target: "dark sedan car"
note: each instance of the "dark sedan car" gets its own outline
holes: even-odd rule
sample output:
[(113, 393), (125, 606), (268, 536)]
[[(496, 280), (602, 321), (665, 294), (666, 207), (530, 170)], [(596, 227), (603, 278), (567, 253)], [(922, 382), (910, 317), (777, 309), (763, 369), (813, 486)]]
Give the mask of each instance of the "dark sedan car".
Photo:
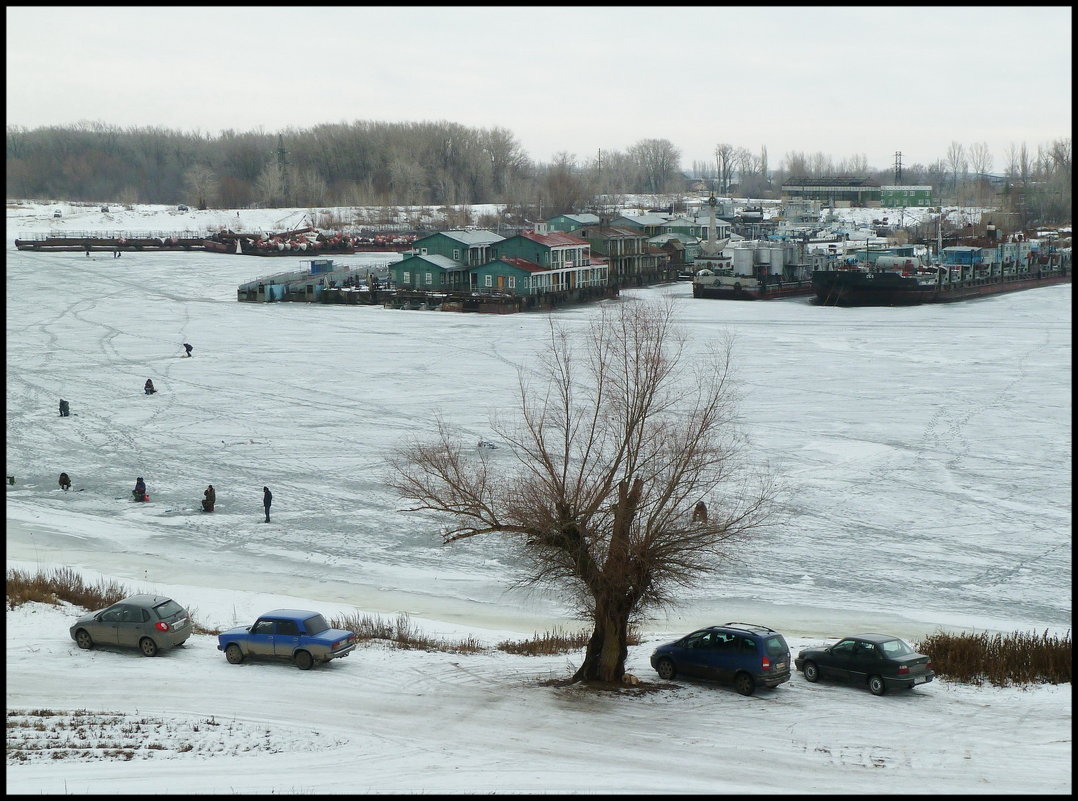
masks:
[(69, 634), (81, 649), (88, 649), (98, 645), (138, 648), (143, 655), (152, 657), (158, 653), (183, 644), (191, 634), (192, 625), (188, 612), (177, 602), (167, 597), (148, 594), (139, 594), (127, 598), (105, 609), (89, 613), (79, 618), (70, 628)]
[(867, 686), (874, 695), (882, 695), (889, 690), (908, 689), (932, 681), (935, 676), (929, 656), (915, 652), (903, 639), (883, 634), (861, 634), (843, 638), (836, 644), (822, 648), (802, 650), (795, 660), (795, 665), (809, 682), (816, 682), (820, 677), (833, 678)]

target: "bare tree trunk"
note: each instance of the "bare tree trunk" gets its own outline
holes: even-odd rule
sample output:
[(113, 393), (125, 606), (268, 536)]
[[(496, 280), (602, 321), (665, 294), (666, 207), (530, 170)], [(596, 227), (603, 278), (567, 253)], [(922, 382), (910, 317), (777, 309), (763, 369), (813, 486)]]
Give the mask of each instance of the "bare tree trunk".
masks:
[(631, 565), (630, 538), (631, 528), (643, 491), (643, 480), (634, 479), (631, 489), (625, 479), (619, 483), (610, 542), (606, 563), (602, 567), (593, 590), (595, 601), (595, 629), (589, 641), (584, 661), (573, 680), (596, 680), (606, 682), (620, 682), (624, 672), (630, 614), (636, 606), (641, 588), (632, 586), (633, 569)]
[(594, 630), (587, 645), (584, 660), (574, 675), (571, 681), (596, 681), (616, 683), (621, 681), (628, 652), (627, 643), (629, 631), (629, 608), (622, 609), (597, 611)]

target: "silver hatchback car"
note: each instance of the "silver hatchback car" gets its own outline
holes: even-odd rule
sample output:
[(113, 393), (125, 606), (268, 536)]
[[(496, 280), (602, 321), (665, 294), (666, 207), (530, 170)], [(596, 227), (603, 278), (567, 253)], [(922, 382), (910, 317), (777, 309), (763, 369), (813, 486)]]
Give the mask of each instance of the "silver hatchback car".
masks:
[(152, 657), (158, 653), (183, 644), (191, 634), (192, 626), (189, 612), (169, 597), (147, 594), (140, 594), (126, 598), (110, 607), (83, 615), (70, 628), (70, 635), (80, 648), (87, 649), (100, 645), (138, 648), (143, 655)]

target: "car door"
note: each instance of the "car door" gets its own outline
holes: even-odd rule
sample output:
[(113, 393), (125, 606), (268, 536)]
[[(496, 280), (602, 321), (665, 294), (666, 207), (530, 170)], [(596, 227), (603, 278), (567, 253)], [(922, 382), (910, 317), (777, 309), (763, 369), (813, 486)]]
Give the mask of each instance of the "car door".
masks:
[(250, 628), (248, 640), (248, 651), (250, 655), (261, 657), (274, 657), (274, 635), (276, 630), (277, 620), (261, 618)]
[(679, 671), (687, 675), (708, 678), (713, 672), (712, 663), (712, 655), (709, 651), (713, 643), (713, 633), (709, 631), (699, 631), (688, 635), (677, 650), (675, 658)]
[(124, 615), (125, 604), (117, 604), (103, 611), (99, 616), (90, 634), (97, 642), (115, 645), (119, 644), (119, 628)]
[(870, 642), (858, 641), (854, 645), (849, 664), (849, 676), (851, 680), (861, 682), (865, 681), (869, 675), (880, 674), (882, 666), (882, 656), (876, 645)]
[(117, 641), (119, 645), (129, 647), (137, 647), (145, 629), (145, 624), (150, 616), (140, 607), (129, 605), (123, 605), (121, 618), (117, 625)]
[(719, 677), (728, 682), (732, 681), (738, 673), (743, 671), (755, 676), (760, 670), (760, 660), (756, 640), (740, 633), (732, 636), (725, 652)]
[(291, 658), (300, 641), (300, 634), (297, 622), (293, 620), (278, 620), (277, 629), (273, 639), (274, 656), (284, 658)]
[(830, 677), (849, 681), (851, 664), (855, 642), (851, 639), (845, 639), (829, 649), (828, 656), (825, 665), (821, 665), (821, 669)]

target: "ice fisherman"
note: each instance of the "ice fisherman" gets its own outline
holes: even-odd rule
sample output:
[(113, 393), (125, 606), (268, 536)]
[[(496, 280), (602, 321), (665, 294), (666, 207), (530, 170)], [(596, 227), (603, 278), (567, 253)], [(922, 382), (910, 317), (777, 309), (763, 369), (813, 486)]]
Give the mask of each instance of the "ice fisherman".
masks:
[(185, 357), (191, 357), (193, 348), (191, 344), (185, 343), (182, 344), (186, 352)]
[(132, 493), (134, 500), (144, 502), (148, 500), (146, 485), (142, 477), (138, 477)]
[(151, 379), (147, 379), (144, 388), (145, 394), (150, 395), (155, 394), (156, 390)]
[(206, 512), (213, 512), (215, 503), (215, 491), (213, 485), (209, 484), (207, 488), (204, 492), (204, 499), (202, 502), (202, 509)]
[(66, 472), (61, 472), (59, 476), (59, 485), (61, 489), (65, 492), (69, 490), (71, 486), (71, 482), (69, 477)]
[(270, 523), (270, 509), (272, 501), (272, 494), (268, 486), (263, 486), (263, 503), (265, 511), (265, 522)]
[(708, 513), (706, 505), (702, 499), (696, 505), (693, 510), (692, 519), (693, 522), (702, 522), (706, 523), (708, 520)]

